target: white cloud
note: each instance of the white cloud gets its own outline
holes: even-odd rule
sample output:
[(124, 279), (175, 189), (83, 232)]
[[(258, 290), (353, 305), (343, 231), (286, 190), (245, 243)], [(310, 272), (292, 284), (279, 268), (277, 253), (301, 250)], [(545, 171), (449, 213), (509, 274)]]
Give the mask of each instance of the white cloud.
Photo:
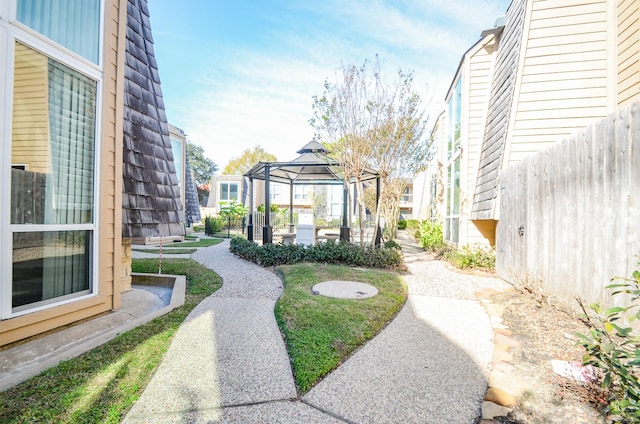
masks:
[(467, 2), (460, 0), (408, 0), (404, 3), (360, 0), (345, 2), (341, 0), (329, 0), (322, 2), (306, 2), (290, 6), (318, 16), (318, 25), (282, 18), (287, 26), (273, 31), (269, 36), (278, 37), (279, 49), (267, 52), (247, 49), (218, 51), (202, 70), (198, 82), (200, 90), (191, 97), (189, 103), (178, 110), (177, 123), (185, 129), (192, 141), (204, 147), (207, 154), (222, 168), (244, 150), (260, 145), (281, 160), (294, 159), (297, 150), (310, 140), (314, 132), (308, 122), (312, 115), (312, 96), (322, 94), (324, 79), (333, 80), (336, 68), (349, 63), (358, 65), (378, 54), (384, 62), (384, 72), (390, 76), (399, 68), (414, 71), (416, 89), (426, 98), (433, 93), (435, 103), (444, 95), (462, 55), (478, 38), (482, 30), (493, 25), (495, 18), (506, 11), (499, 8), (506, 0)]

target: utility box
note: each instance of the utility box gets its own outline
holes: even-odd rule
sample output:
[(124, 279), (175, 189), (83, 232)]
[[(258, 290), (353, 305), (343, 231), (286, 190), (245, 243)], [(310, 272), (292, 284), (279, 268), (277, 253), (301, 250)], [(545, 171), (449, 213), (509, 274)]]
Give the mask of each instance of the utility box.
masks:
[(315, 245), (316, 241), (315, 225), (311, 224), (298, 224), (296, 228), (296, 243), (306, 245)]

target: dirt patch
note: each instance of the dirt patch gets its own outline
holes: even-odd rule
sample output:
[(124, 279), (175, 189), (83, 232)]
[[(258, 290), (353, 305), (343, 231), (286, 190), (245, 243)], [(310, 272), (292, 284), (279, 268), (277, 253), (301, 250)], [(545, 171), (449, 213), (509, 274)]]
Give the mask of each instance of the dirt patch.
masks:
[(581, 383), (569, 378), (562, 377), (554, 373), (551, 364), (551, 360), (581, 361), (585, 350), (576, 344), (578, 339), (576, 332), (587, 333), (587, 327), (580, 319), (576, 309), (571, 306), (524, 290), (520, 291), (513, 290), (492, 295), (490, 301), (503, 307), (503, 324), (513, 333), (511, 337), (521, 345), (512, 351), (514, 372), (530, 383), (530, 389), (519, 399), (518, 404), (508, 417), (496, 418), (494, 422), (513, 424), (571, 423), (576, 424), (607, 423), (606, 419), (598, 412), (602, 407), (606, 396), (600, 388), (598, 383)]

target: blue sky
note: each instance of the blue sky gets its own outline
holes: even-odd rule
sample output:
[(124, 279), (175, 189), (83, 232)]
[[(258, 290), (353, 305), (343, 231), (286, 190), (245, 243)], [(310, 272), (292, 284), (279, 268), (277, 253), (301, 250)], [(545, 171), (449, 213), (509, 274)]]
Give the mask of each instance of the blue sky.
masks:
[(482, 30), (493, 27), (496, 19), (505, 13), (511, 0), (358, 0), (290, 1), (149, 0), (155, 52), (158, 63), (168, 121), (184, 130), (191, 141), (203, 147), (207, 156), (216, 162), (220, 169), (245, 149), (260, 145), (283, 162), (295, 158), (295, 151), (312, 139), (314, 131), (307, 121), (312, 117), (312, 96), (322, 94), (324, 79), (335, 80), (336, 70), (344, 64), (360, 65), (367, 59), (382, 58), (384, 75), (393, 77), (399, 68), (414, 72), (416, 91), (436, 109), (453, 77), (463, 53), (478, 40)]

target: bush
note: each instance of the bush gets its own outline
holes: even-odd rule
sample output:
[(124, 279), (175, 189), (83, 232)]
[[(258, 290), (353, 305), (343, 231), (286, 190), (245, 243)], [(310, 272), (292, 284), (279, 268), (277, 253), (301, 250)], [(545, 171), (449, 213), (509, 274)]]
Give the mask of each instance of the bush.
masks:
[(418, 220), (413, 219), (403, 220), (403, 219), (398, 221), (398, 230), (405, 230), (409, 229), (411, 230), (415, 230), (419, 229), (420, 225), (420, 221)]
[(640, 351), (638, 347), (640, 340), (640, 333), (626, 324), (640, 318), (640, 270), (635, 270), (630, 278), (622, 278), (618, 277), (613, 279), (621, 282), (608, 285), (607, 289), (613, 289), (612, 296), (626, 293), (630, 298), (630, 307), (614, 307), (604, 311), (599, 304), (590, 305), (590, 314), (582, 302), (578, 301), (583, 311), (583, 316), (590, 330), (588, 334), (578, 334), (581, 340), (577, 343), (584, 347), (586, 352), (583, 358), (583, 364), (595, 366), (604, 372), (603, 387), (610, 389), (608, 404), (604, 412), (616, 416), (615, 422), (631, 423), (640, 421)]
[(420, 221), (415, 219), (408, 219), (410, 220), (406, 220), (406, 228), (412, 230), (418, 230), (420, 227)]
[(206, 235), (212, 235), (219, 232), (223, 229), (225, 224), (225, 220), (220, 217), (216, 217), (209, 215), (205, 217), (205, 223), (204, 230)]
[(399, 266), (402, 260), (401, 253), (398, 247), (384, 247), (364, 246), (343, 242), (328, 241), (311, 246), (288, 244), (267, 244), (261, 246), (252, 241), (250, 241), (237, 237), (231, 240), (230, 249), (235, 255), (263, 266), (274, 266), (286, 264), (292, 264), (305, 261), (310, 262), (317, 262), (376, 268), (391, 268)]
[(445, 247), (442, 226), (440, 223), (426, 220), (421, 223), (419, 229), (419, 240), (422, 247), (426, 250), (439, 253), (440, 250)]
[(495, 269), (495, 253), (493, 249), (480, 247), (472, 248), (465, 246), (460, 250), (453, 249), (443, 252), (443, 257), (458, 268), (463, 269), (473, 268), (478, 269)]

